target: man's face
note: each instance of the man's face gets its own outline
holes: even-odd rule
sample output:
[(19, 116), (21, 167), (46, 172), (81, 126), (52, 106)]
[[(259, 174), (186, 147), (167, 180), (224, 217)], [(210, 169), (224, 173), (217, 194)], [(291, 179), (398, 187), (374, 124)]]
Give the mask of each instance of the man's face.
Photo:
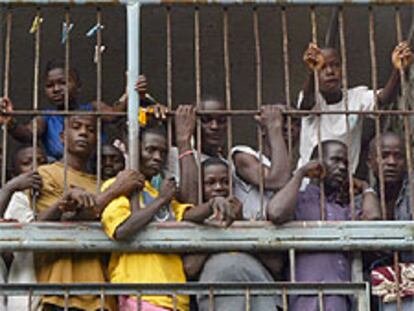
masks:
[[(203, 145), (205, 145), (206, 149), (210, 150), (224, 147), (227, 125), (227, 118), (222, 115), (204, 115), (201, 117), (202, 139)], [(209, 100), (202, 102), (201, 107), (204, 111), (215, 110), (224, 110), (224, 107), (223, 103), (213, 100)]]
[(125, 166), (125, 162), (124, 157), (120, 150), (115, 147), (111, 145), (104, 145), (102, 148), (102, 178), (105, 180), (116, 176), (119, 172), (123, 170)]
[(161, 172), (163, 167), (166, 160), (167, 152), (167, 143), (166, 139), (163, 135), (149, 132), (144, 134), (142, 138), (141, 145), (140, 170), (144, 175), (148, 180)]
[[(399, 137), (395, 135), (387, 135), (382, 137), (381, 145), (382, 151), (381, 156), (383, 168), (384, 180), (385, 184), (398, 183), (403, 180), (406, 170), (406, 161), (404, 148), (403, 143)], [(377, 154), (375, 149), (369, 157), (369, 165), (373, 172), (376, 178), (379, 178), (379, 165), (377, 159)]]
[[(68, 121), (68, 128), (66, 129), (67, 133), (68, 145), (68, 152), (78, 155), (80, 157), (87, 159), (92, 155), (95, 150), (96, 146), (97, 135), (96, 128), (96, 118), (89, 116), (71, 116)], [(62, 142), (64, 138), (62, 134)]]
[[(62, 107), (64, 104), (64, 100), (66, 84), (65, 73), (63, 68), (54, 68), (48, 72), (46, 79), (44, 88), (46, 96), (51, 103), (58, 107)], [(73, 74), (69, 74), (68, 84), (68, 88), (69, 98), (71, 100), (76, 97), (77, 90), (78, 88), (76, 80)]]
[(348, 171), (347, 173), (348, 166), (347, 153), (347, 149), (344, 145), (334, 143), (330, 143), (330, 144), (326, 146), (324, 155), (323, 156), (323, 160), (326, 170), (325, 186), (332, 189), (338, 189), (342, 188), (347, 185), (348, 181)]
[[(18, 175), (30, 172), (33, 170), (33, 147), (30, 147), (22, 149), (17, 153), (16, 158), (16, 163), (14, 175)], [(36, 157), (37, 165), (42, 165), (46, 163), (47, 161), (46, 156), (42, 149), (38, 148), (36, 148)]]
[(213, 164), (208, 166), (204, 169), (203, 176), (204, 201), (207, 201), (215, 197), (227, 197), (229, 193), (229, 187), (228, 174), (227, 167), (223, 165), (219, 164)]
[(320, 91), (325, 94), (330, 94), (339, 92), (341, 88), (341, 80), (342, 76), (341, 63), (337, 53), (334, 49), (323, 49), (322, 53), (324, 57), (324, 63), (322, 67), (318, 73), (319, 79), (319, 83)]

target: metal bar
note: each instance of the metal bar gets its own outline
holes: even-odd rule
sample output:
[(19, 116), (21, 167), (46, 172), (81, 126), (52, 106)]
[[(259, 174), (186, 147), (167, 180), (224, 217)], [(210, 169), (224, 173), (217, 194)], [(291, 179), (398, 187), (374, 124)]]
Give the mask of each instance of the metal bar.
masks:
[(171, 295), (172, 291), (180, 295), (204, 294), (208, 294), (212, 287), (216, 295), (245, 295), (247, 285), (251, 295), (281, 295), (284, 293), (291, 295), (315, 295), (321, 290), (327, 295), (351, 295), (366, 291), (369, 283), (309, 283), (301, 282), (293, 284), (288, 282), (254, 282), (246, 284), (246, 282), (214, 283), (190, 283), (139, 283), (127, 284), (105, 283), (50, 284), (46, 283), (40, 284), (0, 284), (0, 295), (17, 296), (26, 296), (29, 291), (32, 290), (33, 295), (64, 295), (67, 301), (69, 296), (86, 295), (95, 295), (100, 296), (103, 290), (107, 295), (137, 295), (137, 290), (142, 295)]
[(104, 289), (101, 289), (100, 298), (100, 311), (105, 311), (105, 293)]
[(290, 277), (291, 281), (294, 282), (296, 281), (296, 271), (295, 254), (295, 249), (289, 249), (289, 259)]
[[(404, 130), (404, 134), (406, 154), (406, 163), (408, 172), (410, 172), (408, 175), (410, 202), (411, 210), (411, 214), (414, 215), (414, 194), (413, 181), (410, 175), (413, 170), (412, 157), (412, 149), (411, 145), (412, 143), (411, 134), (411, 130), (410, 121), (408, 115), (403, 115)], [(408, 85), (405, 72), (401, 67), (399, 71), (402, 95), (403, 107), (403, 111), (406, 111), (410, 109), (408, 101)], [(398, 43), (403, 41), (401, 26), (401, 17), (399, 7), (396, 7), (395, 17), (396, 21), (397, 39)]]
[[(349, 110), (348, 87), (347, 64), (346, 46), (345, 35), (344, 23), (343, 8), (341, 7), (338, 12), (339, 31), (340, 43), (342, 71), (342, 82), (344, 91), (343, 94), (343, 98), (345, 106), (345, 110), (348, 111)], [(356, 219), (355, 210), (355, 199), (354, 186), (353, 173), (357, 168), (352, 166), (354, 165), (353, 161), (352, 152), (353, 154), (352, 145), (353, 140), (352, 138), (352, 134), (350, 131), (350, 124), (349, 117), (347, 114), (345, 117), (346, 125), (347, 141), (348, 149), (347, 147), (348, 168), (349, 190), (351, 213), (351, 219), (354, 220)]]
[[(282, 7), (281, 13), (282, 21), (283, 45), (283, 51), (284, 71), (285, 93), (285, 98), (288, 111), (291, 110), (291, 104), (290, 83), (289, 60), (289, 48), (288, 44), (289, 44), (287, 21), (287, 17), (286, 8)], [(292, 159), (292, 122), (291, 115), (288, 115), (287, 119), (288, 125), (288, 149), (289, 159)]]
[(283, 288), (282, 293), (282, 297), (283, 311), (288, 311), (288, 301), (287, 292), (286, 288)]
[[(99, 25), (98, 29), (97, 27), (96, 38), (96, 91), (97, 111), (100, 112), (100, 107), (102, 100), (102, 55), (101, 51), (102, 43), (102, 30), (100, 26), (102, 23), (102, 17), (101, 10), (98, 6), (96, 16), (97, 25)], [(102, 120), (99, 115), (97, 118), (97, 172), (96, 171), (97, 178), (96, 193), (100, 193), (101, 188), (102, 176)]]
[(128, 101), (128, 147), (130, 166), (128, 166), (132, 169), (138, 170), (139, 166), (139, 130), (138, 117), (137, 119), (140, 104), (138, 95), (134, 88), (135, 81), (137, 81), (139, 73), (139, 62), (140, 58), (139, 51), (139, 42), (140, 30), (139, 26), (140, 12), (140, 3), (137, 2), (128, 4), (127, 9), (127, 14), (128, 52), (128, 79), (127, 83)]
[(411, 235), (414, 230), (414, 224), (408, 221), (348, 222), (294, 222), (281, 226), (276, 227), (269, 222), (263, 222), (259, 221), (250, 223), (241, 221), (234, 224), (229, 228), (224, 229), (199, 226), (187, 223), (150, 224), (128, 241), (122, 242), (110, 240), (103, 231), (100, 223), (32, 223), (28, 224), (0, 223), (0, 250), (25, 251), (47, 251), (110, 252), (114, 251), (127, 252), (155, 252), (170, 253), (193, 252), (232, 251), (256, 252), (263, 251), (287, 251), (292, 248), (298, 251), (310, 251), (314, 250), (325, 251), (339, 250), (344, 251), (367, 251), (388, 249), (401, 251), (410, 250), (414, 247), (414, 240)]
[(69, 289), (66, 287), (63, 288), (64, 292), (64, 311), (68, 311), (69, 301)]
[[(389, 115), (394, 116), (408, 115), (410, 116), (414, 115), (414, 111), (412, 110), (405, 111), (395, 110), (385, 110), (367, 111), (351, 110), (347, 111), (343, 110), (331, 110), (327, 111), (319, 110), (286, 110), (281, 113), (285, 116), (324, 115), (350, 115), (373, 116)], [(11, 112), (2, 112), (0, 115), (9, 116), (55, 116), (53, 115), (72, 116), (74, 115), (79, 116), (90, 115), (98, 117), (99, 116), (118, 116), (120, 117), (128, 115), (124, 112), (113, 112), (81, 111), (44, 111), (22, 110), (18, 110)], [(249, 117), (253, 115), (257, 115), (260, 111), (256, 110), (245, 110), (242, 109), (238, 110), (220, 110), (198, 111), (195, 113), (199, 116), (206, 115), (226, 115), (244, 117)], [(174, 110), (167, 112), (167, 116), (170, 117), (174, 116), (176, 112)]]
[(213, 287), (210, 287), (209, 290), (208, 294), (209, 296), (209, 311), (213, 311), (215, 310), (214, 301), (214, 291)]
[[(377, 73), (376, 44), (375, 39), (375, 19), (372, 6), (369, 9), (369, 42), (370, 48), (371, 70), (371, 75), (372, 87), (374, 94), (374, 112), (378, 112), (378, 97), (377, 90), (378, 90)], [(382, 163), (382, 157), (381, 134), (380, 115), (377, 114), (375, 119), (376, 143), (376, 151), (377, 161), (379, 170), (380, 204), (381, 209), (382, 217), (385, 221), (387, 218), (386, 206), (385, 197), (385, 192), (384, 175)]]
[[(228, 8), (223, 6), (223, 45), (224, 55), (225, 83), (225, 93), (226, 111), (232, 111), (231, 82), (231, 70), (230, 66), (229, 45), (228, 12)], [(232, 196), (233, 194), (233, 174), (232, 147), (233, 143), (232, 126), (232, 118), (229, 116), (227, 116), (227, 153), (228, 169), (229, 191), (229, 195)]]
[[(64, 70), (65, 78), (64, 106), (64, 111), (69, 111), (69, 94), (70, 62), (70, 37), (71, 39), (70, 30), (70, 15), (68, 7), (65, 12), (66, 34), (62, 34), (66, 36), (65, 47), (65, 66)], [(68, 152), (68, 139), (67, 130), (69, 126), (68, 118), (64, 118), (64, 152), (63, 156), (64, 168), (64, 193), (66, 194), (68, 190), (68, 157), (67, 150)]]
[(401, 295), (400, 290), (400, 277), (399, 258), (399, 254), (396, 250), (394, 253), (393, 260), (393, 264), (396, 277), (396, 286), (395, 290), (397, 294), (397, 311), (402, 311)]
[[(6, 17), (6, 31), (5, 54), (4, 79), (3, 93), (4, 97), (9, 98), (10, 78), (10, 62), (11, 40), (12, 16), (9, 8)], [(7, 123), (2, 126), (2, 161), (1, 165), (2, 165), (1, 182), (2, 188), (5, 185), (7, 177), (7, 144), (8, 132)]]
[(246, 302), (245, 307), (245, 311), (250, 311), (251, 309), (251, 300), (250, 291), (248, 287), (247, 287), (245, 291), (245, 300)]
[(137, 310), (135, 311), (141, 311), (141, 302), (142, 304), (141, 296), (141, 292), (138, 291), (135, 296), (136, 296), (137, 302)]
[[(201, 109), (201, 70), (200, 47), (200, 22), (199, 11), (198, 7), (195, 7), (194, 12), (194, 44), (195, 78), (196, 106), (197, 110), (200, 111)], [(200, 118), (197, 118), (197, 126), (196, 130), (197, 146), (198, 164), (197, 169), (198, 185), (198, 203), (202, 205), (203, 197), (203, 191), (202, 168), (201, 164), (202, 160), (202, 141), (201, 122)]]
[[(318, 149), (318, 158), (321, 163), (323, 162), (323, 154), (321, 138), (321, 116), (317, 114), (317, 135), (318, 145), (317, 143)], [(319, 183), (320, 189), (320, 209), (321, 219), (323, 222), (326, 218), (325, 211), (325, 193), (324, 184), (321, 178)], [(312, 42), (317, 45), (317, 25), (315, 7), (313, 6), (309, 9), (311, 9), (311, 20), (312, 38)], [(319, 95), (319, 78), (318, 73), (316, 67), (313, 71), (314, 75), (314, 86), (315, 106), (320, 110)]]
[[(34, 111), (38, 110), (39, 106), (39, 82), (40, 60), (40, 49), (41, 27), (41, 21), (38, 26), (35, 32), (35, 53), (34, 68), (33, 91), (33, 109)], [(38, 165), (37, 160), (38, 136), (38, 125), (37, 127), (38, 118), (34, 117), (32, 121), (32, 126), (33, 130), (32, 141), (33, 150), (32, 157), (32, 164), (33, 170), (37, 170)], [(31, 204), (35, 219), (36, 219), (37, 215), (36, 205), (36, 201), (38, 193), (32, 190), (31, 195)], [(40, 21), (41, 18), (40, 12), (40, 8), (38, 8), (35, 18)]]
[(174, 290), (173, 296), (172, 294), (173, 306), (173, 311), (177, 311), (178, 310), (177, 307), (177, 294)]
[[(255, 54), (255, 60), (256, 82), (256, 100), (257, 110), (260, 112), (262, 104), (262, 74), (261, 51), (259, 20), (258, 14), (256, 6), (253, 9), (253, 30), (254, 34)], [(263, 129), (259, 123), (257, 126), (257, 136), (259, 148), (259, 160), (260, 164), (259, 169), (259, 181), (260, 203), (260, 219), (264, 219), (265, 215), (264, 196), (264, 177), (263, 154)]]
[[(171, 7), (166, 5), (166, 35), (167, 39), (166, 46), (166, 52), (167, 56), (166, 63), (166, 67), (167, 89), (167, 105), (168, 111), (172, 111), (173, 107), (172, 90), (172, 40)], [(172, 151), (172, 140), (173, 136), (172, 127), (172, 119), (168, 117), (167, 121), (168, 141), (168, 150)], [(172, 167), (169, 167), (170, 172), (171, 171)], [(170, 161), (169, 164), (173, 164)]]
[(323, 293), (321, 289), (319, 289), (318, 294), (319, 310), (320, 311), (324, 311), (324, 304)]

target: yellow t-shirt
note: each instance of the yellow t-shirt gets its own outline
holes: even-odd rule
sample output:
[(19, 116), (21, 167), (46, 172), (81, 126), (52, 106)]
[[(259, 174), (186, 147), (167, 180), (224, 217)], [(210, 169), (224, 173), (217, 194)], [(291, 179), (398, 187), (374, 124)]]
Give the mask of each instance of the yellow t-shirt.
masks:
[[(112, 283), (185, 283), (186, 281), (182, 260), (179, 255), (171, 254), (147, 253), (112, 253), (109, 265), (109, 278)], [(110, 238), (114, 238), (115, 231), (122, 223), (128, 219), (131, 214), (129, 198), (123, 196), (114, 200), (107, 206), (102, 215), (102, 223), (105, 231)], [(142, 299), (155, 305), (173, 309), (174, 306), (172, 297), (166, 296), (143, 296)], [(182, 220), (185, 210), (193, 206), (188, 204), (181, 204), (172, 199), (171, 206), (177, 221)], [(177, 306), (178, 310), (183, 311), (189, 310), (189, 296), (178, 295), (177, 298)], [(150, 183), (146, 181), (144, 191), (155, 199), (158, 195), (158, 191), (152, 187)], [(113, 183), (115, 179), (112, 179), (103, 184), (102, 192)], [(144, 208), (144, 201), (142, 193), (140, 196), (140, 206)]]
[[(106, 268), (103, 262), (105, 254), (87, 253), (37, 253), (35, 263), (38, 283), (102, 283), (106, 282)], [(40, 166), (38, 170), (43, 180), (43, 186), (36, 203), (36, 207), (37, 211), (43, 211), (47, 209), (63, 196), (64, 190), (64, 168), (63, 164), (58, 162), (51, 164)], [(68, 188), (75, 186), (82, 188), (92, 193), (96, 193), (96, 180), (95, 176), (68, 168), (67, 178), (68, 184)], [(88, 311), (93, 310), (100, 309), (100, 296), (86, 295), (84, 296), (69, 296), (69, 307), (73, 307)], [(48, 303), (64, 307), (64, 297), (60, 296), (46, 296), (42, 298), (42, 304)], [(114, 310), (113, 305), (113, 298), (108, 297), (105, 303), (106, 310)]]

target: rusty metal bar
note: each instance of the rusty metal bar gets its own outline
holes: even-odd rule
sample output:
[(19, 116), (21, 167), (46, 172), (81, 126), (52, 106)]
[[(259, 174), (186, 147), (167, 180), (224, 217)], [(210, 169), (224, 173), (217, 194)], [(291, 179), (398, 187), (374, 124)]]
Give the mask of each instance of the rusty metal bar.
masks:
[[(325, 194), (324, 183), (321, 178), (319, 183), (320, 189), (320, 209), (321, 219), (323, 222), (326, 218), (325, 211)], [(318, 148), (319, 160), (322, 164), (323, 160), (323, 154), (321, 138), (321, 116), (317, 115), (317, 132)], [(312, 38), (312, 42), (317, 45), (317, 25), (315, 8), (313, 5), (311, 8), (311, 18)], [(320, 110), (319, 95), (319, 76), (316, 67), (313, 71), (314, 75), (314, 84), (315, 106)]]
[[(282, 7), (281, 13), (282, 21), (283, 45), (283, 51), (284, 71), (285, 93), (285, 98), (288, 111), (291, 110), (291, 104), (290, 83), (289, 60), (289, 47), (288, 28), (286, 8)], [(289, 159), (292, 159), (293, 154), (292, 153), (292, 122), (291, 115), (288, 115), (287, 119), (288, 125), (288, 149)]]
[[(378, 97), (377, 90), (378, 90), (377, 73), (376, 44), (375, 39), (375, 19), (373, 9), (372, 7), (369, 7), (369, 42), (370, 48), (371, 70), (371, 75), (372, 87), (374, 94), (374, 112), (378, 112)], [(376, 145), (377, 161), (379, 169), (380, 205), (381, 209), (382, 217), (385, 221), (387, 218), (386, 206), (385, 199), (385, 192), (384, 175), (382, 163), (382, 157), (381, 134), (380, 115), (376, 114), (375, 122), (376, 138)]]
[(321, 289), (319, 289), (318, 294), (319, 307), (319, 311), (324, 311), (324, 304), (323, 293)]
[[(341, 7), (338, 12), (339, 31), (340, 43), (341, 58), (342, 70), (342, 86), (344, 90), (343, 94), (343, 98), (345, 106), (345, 110), (348, 111), (349, 109), (348, 87), (347, 64), (346, 43), (345, 36), (344, 21), (343, 8)], [(345, 115), (347, 137), (347, 141), (348, 149), (347, 147), (348, 168), (349, 190), (350, 199), (351, 215), (351, 219), (354, 220), (356, 219), (355, 210), (355, 197), (354, 188), (353, 171), (357, 169), (353, 167), (352, 146), (353, 139), (352, 138), (352, 134), (350, 131), (350, 127), (349, 116)]]
[(209, 311), (213, 311), (215, 310), (214, 301), (214, 291), (213, 287), (210, 287), (209, 290), (208, 295), (209, 293)]
[(245, 307), (246, 305), (245, 311), (250, 311), (251, 309), (251, 300), (250, 291), (248, 287), (247, 287), (245, 291), (245, 299), (246, 303)]
[[(257, 109), (260, 113), (263, 99), (262, 94), (262, 73), (261, 50), (260, 34), (259, 23), (259, 19), (257, 9), (257, 7), (253, 7), (253, 30), (254, 34), (255, 54), (256, 85), (256, 101)], [(264, 219), (265, 215), (264, 196), (264, 177), (263, 154), (263, 130), (260, 124), (257, 127), (257, 134), (259, 149), (259, 160), (260, 164), (259, 169), (259, 181), (260, 203), (260, 219)]]
[(100, 296), (100, 311), (105, 311), (105, 293), (104, 289), (101, 289)]
[[(173, 107), (172, 90), (172, 35), (171, 10), (171, 6), (166, 6), (166, 53), (167, 57), (166, 62), (166, 67), (167, 89), (167, 105), (168, 111), (172, 111)], [(168, 149), (171, 153), (172, 147), (172, 140), (173, 136), (172, 127), (172, 119), (168, 117), (167, 122), (168, 145)], [(172, 167), (169, 167), (170, 172)]]
[(178, 311), (177, 304), (177, 294), (174, 290), (172, 297), (173, 303), (173, 311)]
[(402, 306), (400, 288), (400, 280), (401, 274), (400, 276), (399, 259), (399, 255), (398, 251), (396, 251), (394, 252), (393, 261), (393, 265), (396, 277), (395, 276), (396, 283), (396, 287), (395, 289), (397, 293), (397, 302), (396, 300), (397, 307), (397, 311), (402, 311)]
[[(96, 91), (97, 111), (100, 112), (100, 107), (102, 100), (102, 50), (101, 52), (102, 44), (102, 27), (101, 29), (102, 21), (102, 17), (101, 10), (98, 6), (96, 14), (96, 21), (98, 26), (96, 34), (96, 45), (95, 49), (96, 57)], [(102, 180), (102, 120), (99, 115), (97, 118), (97, 146), (96, 144), (97, 152), (97, 178), (96, 193), (100, 193)]]
[[(196, 98), (196, 106), (198, 111), (202, 110), (201, 109), (201, 70), (200, 47), (200, 25), (199, 8), (195, 6), (194, 13), (194, 40), (195, 74), (195, 78), (196, 86), (195, 84)], [(199, 161), (197, 169), (198, 185), (198, 203), (201, 204), (203, 200), (203, 194), (202, 165), (201, 166), (202, 158), (202, 141), (201, 122), (200, 118), (197, 118), (197, 127), (196, 131), (197, 141), (197, 147), (198, 161)]]
[[(66, 31), (66, 34), (62, 34), (62, 36), (66, 36), (65, 45), (65, 66), (64, 70), (65, 78), (64, 107), (64, 111), (69, 111), (69, 99), (70, 101), (69, 94), (69, 89), (70, 67), (70, 37), (71, 39), (70, 30), (70, 15), (69, 8), (66, 8), (65, 13), (65, 17), (66, 29), (63, 31)], [(64, 118), (64, 152), (63, 156), (64, 168), (64, 193), (66, 194), (68, 190), (67, 177), (68, 179), (68, 157), (67, 153), (68, 143), (68, 139), (67, 130), (69, 126), (68, 118)]]
[[(41, 27), (41, 21), (40, 8), (38, 8), (35, 19), (39, 22), (34, 34), (35, 36), (35, 54), (34, 67), (33, 90), (33, 109), (34, 111), (38, 110), (39, 106), (39, 82), (40, 60), (40, 49)], [(38, 165), (37, 160), (38, 136), (38, 119), (36, 116), (32, 121), (32, 128), (33, 133), (32, 138), (32, 144), (33, 148), (32, 157), (32, 164), (33, 170), (37, 170)], [(31, 197), (31, 203), (35, 219), (37, 216), (36, 203), (37, 195), (39, 194), (32, 190)]]
[(285, 287), (282, 291), (282, 297), (283, 311), (288, 311), (288, 302), (287, 291)]
[[(4, 80), (3, 93), (4, 97), (9, 98), (10, 78), (10, 62), (11, 40), (12, 18), (12, 14), (9, 8), (6, 15), (6, 28), (5, 51), (5, 63)], [(1, 165), (2, 167), (1, 180), (1, 184), (3, 188), (5, 184), (7, 177), (7, 148), (8, 128), (6, 122), (2, 127), (2, 161)]]
[[(229, 45), (229, 40), (228, 17), (228, 8), (224, 6), (223, 11), (223, 45), (224, 55), (225, 83), (225, 96), (226, 110), (231, 112), (232, 108), (231, 85), (231, 70), (230, 66)], [(229, 116), (227, 116), (227, 153), (228, 169), (229, 191), (229, 195), (232, 196), (233, 194), (233, 174), (232, 147), (233, 143), (232, 126), (232, 118)]]

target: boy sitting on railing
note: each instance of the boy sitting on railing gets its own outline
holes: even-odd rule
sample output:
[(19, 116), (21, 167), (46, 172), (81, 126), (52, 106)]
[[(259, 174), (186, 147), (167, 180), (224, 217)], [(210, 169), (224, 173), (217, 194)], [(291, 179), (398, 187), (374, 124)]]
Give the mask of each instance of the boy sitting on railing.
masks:
[[(298, 108), (305, 110), (329, 111), (334, 110), (346, 111), (344, 90), (342, 84), (342, 70), (340, 57), (334, 48), (320, 48), (311, 43), (305, 53), (303, 58), (309, 69), (309, 73), (298, 99)], [(400, 86), (400, 74), (397, 70), (401, 68), (405, 71), (411, 63), (413, 58), (411, 50), (407, 42), (402, 42), (395, 47), (392, 56), (392, 61), (394, 68), (385, 87), (377, 93), (378, 99), (378, 108), (383, 108), (395, 99)], [(310, 159), (312, 151), (318, 142), (318, 115), (311, 114), (302, 118), (300, 141), (300, 157), (297, 168), (299, 168), (306, 164)], [(320, 128), (321, 140), (333, 139), (347, 142), (347, 134), (346, 116), (343, 112), (339, 114), (321, 114), (320, 119)], [(375, 107), (375, 93), (364, 86), (358, 86), (347, 90), (348, 111), (373, 111)], [(348, 116), (350, 133), (352, 137), (352, 144), (351, 148), (352, 160), (351, 167), (353, 172), (357, 170), (361, 146), (363, 116), (353, 114)], [(318, 71), (319, 94), (315, 100), (315, 92), (314, 69)]]
[[(31, 206), (30, 197), (25, 191), (30, 190), (37, 192), (42, 188), (42, 179), (38, 172), (33, 171), (33, 146), (23, 145), (17, 149), (13, 158), (12, 166), (13, 176), (0, 191), (0, 215), (6, 219), (15, 220), (22, 223), (27, 223), (34, 220), (34, 212)], [(14, 252), (7, 278), (7, 283), (36, 283), (33, 252)], [(10, 296), (7, 299), (7, 308), (11, 310), (22, 311), (27, 311), (29, 303), (28, 297)], [(39, 146), (36, 150), (36, 160), (39, 166), (46, 163), (46, 156), (43, 150)], [(39, 300), (37, 297), (32, 297), (31, 306), (34, 311), (38, 306)]]
[[(196, 207), (190, 204), (182, 204), (174, 199), (177, 190), (174, 178), (164, 178), (159, 193), (150, 183), (151, 179), (162, 171), (167, 155), (167, 145), (165, 129), (158, 127), (153, 127), (140, 130), (140, 170), (145, 180), (128, 194), (115, 199), (107, 206), (102, 215), (102, 221), (105, 231), (109, 237), (118, 240), (126, 240), (132, 237), (152, 221), (162, 222), (169, 221), (179, 221), (184, 220), (196, 222), (202, 222), (212, 214), (214, 210), (219, 209), (224, 222), (230, 223), (237, 217), (231, 207), (220, 202), (214, 205), (206, 203)], [(180, 255), (151, 253), (112, 253), (109, 267), (109, 273), (110, 281), (114, 283), (181, 283), (186, 282), (182, 261)], [(163, 310), (172, 310), (174, 306), (174, 299), (169, 296), (149, 296), (145, 295), (142, 298), (140, 307), (142, 311)], [(120, 296), (118, 302), (120, 311), (138, 310), (136, 297)], [(189, 307), (189, 301), (187, 296), (177, 295), (177, 311), (187, 311)], [(103, 185), (103, 189), (110, 187), (114, 179), (108, 181)], [(139, 196), (134, 200), (135, 194)]]
[[(268, 218), (277, 225), (293, 220), (306, 221), (316, 221), (321, 220), (321, 210), (320, 203), (321, 197), (319, 185), (322, 178), (325, 191), (325, 199), (323, 206), (327, 221), (344, 221), (352, 219), (349, 196), (347, 149), (346, 145), (339, 141), (330, 140), (322, 142), (323, 162), (311, 161), (299, 169), (284, 188), (275, 194), (268, 204)], [(296, 279), (292, 280), (298, 282), (351, 282), (351, 260), (349, 254), (342, 252), (299, 252), (296, 257), (294, 270)], [(358, 213), (358, 219), (369, 220), (377, 220), (381, 218), (377, 197), (368, 189), (366, 184), (355, 182), (357, 192), (363, 192), (362, 208)], [(317, 297), (313, 296), (291, 296), (289, 304), (289, 311), (317, 311), (321, 309)], [(351, 311), (351, 304), (348, 296), (324, 296), (324, 310)], [(311, 178), (311, 182), (306, 187), (304, 191), (299, 191), (302, 181), (306, 177)], [(318, 147), (313, 150), (312, 159), (318, 159)]]

